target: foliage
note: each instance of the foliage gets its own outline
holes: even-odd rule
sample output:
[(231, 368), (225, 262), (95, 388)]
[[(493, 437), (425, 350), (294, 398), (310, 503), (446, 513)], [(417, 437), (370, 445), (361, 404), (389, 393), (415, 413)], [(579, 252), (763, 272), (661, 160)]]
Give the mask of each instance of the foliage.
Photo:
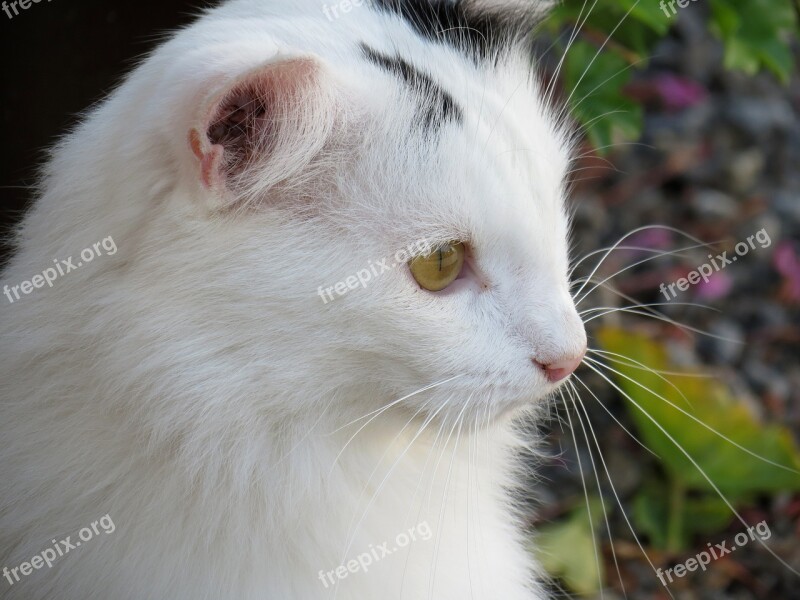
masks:
[(545, 570), (552, 576), (561, 578), (572, 591), (584, 595), (588, 595), (599, 591), (604, 578), (600, 550), (593, 533), (599, 529), (603, 521), (603, 505), (599, 498), (589, 498), (588, 505), (582, 501), (565, 519), (542, 526), (537, 535), (534, 551)]
[[(681, 369), (681, 376), (661, 374), (678, 371), (664, 346), (645, 335), (606, 327), (598, 333), (598, 339), (606, 351), (620, 356), (607, 364), (614, 370), (608, 382), (625, 398), (637, 439), (654, 453), (663, 472), (650, 474), (631, 499), (626, 499), (638, 537), (652, 548), (674, 555), (684, 552), (694, 543), (725, 529), (735, 518), (732, 508), (738, 510), (752, 503), (758, 494), (800, 490), (800, 451), (789, 430), (782, 426), (762, 423), (745, 400), (734, 396), (726, 384), (697, 372)], [(542, 526), (537, 540), (539, 560), (550, 574), (559, 578), (574, 592), (585, 594), (596, 592), (604, 577), (604, 567), (594, 559), (601, 552), (597, 537), (604, 527), (603, 507), (612, 512), (615, 500), (609, 498), (603, 505), (597, 496), (589, 500), (589, 511), (583, 501), (563, 520)]]
[[(598, 338), (604, 349), (630, 358), (607, 363), (619, 372), (608, 376), (624, 400), (637, 437), (657, 455), (656, 468), (645, 474), (643, 483), (622, 502), (649, 554), (666, 558), (677, 556), (696, 543), (705, 543), (736, 521), (733, 511), (752, 506), (760, 495), (800, 490), (800, 451), (788, 428), (762, 422), (752, 408), (752, 403), (732, 391), (725, 383), (706, 377), (660, 375), (649, 370), (672, 372), (678, 370), (664, 346), (642, 334), (615, 329), (603, 329)], [(644, 110), (632, 92), (634, 83), (652, 85), (660, 74), (643, 73), (661, 41), (670, 36), (681, 36), (675, 21), (685, 17), (684, 11), (702, 11), (708, 20), (708, 28), (719, 41), (723, 59), (719, 68), (752, 76), (763, 72), (787, 84), (797, 67), (792, 45), (797, 45), (800, 0), (686, 0), (689, 6), (664, 13), (660, 0), (621, 0), (600, 3), (593, 0), (563, 0), (542, 28), (555, 40), (551, 50), (554, 62), (560, 61), (558, 83), (575, 119), (585, 130), (588, 142), (601, 152), (622, 140), (635, 141), (641, 133)], [(591, 512), (580, 502), (562, 520), (542, 526), (537, 537), (538, 557), (545, 568), (574, 592), (585, 594), (596, 592), (605, 575), (597, 537), (605, 528), (597, 498), (590, 499)], [(711, 81), (691, 82), (679, 72), (674, 77), (708, 94)], [(616, 500), (610, 497), (604, 504), (611, 512)]]
[(800, 490), (800, 452), (790, 431), (782, 426), (761, 423), (746, 401), (733, 395), (728, 387), (720, 381), (689, 371), (679, 377), (660, 375), (675, 370), (664, 347), (642, 334), (607, 328), (600, 332), (599, 339), (606, 350), (634, 359), (623, 359), (612, 367), (617, 371), (614, 384), (626, 397), (628, 409), (643, 443), (657, 455), (667, 477), (654, 479), (638, 493), (634, 501), (634, 514), (638, 526), (650, 536), (652, 545), (677, 552), (686, 549), (694, 536), (722, 529), (732, 517), (732, 511), (721, 495), (735, 508), (751, 501), (756, 494)]
[[(554, 46), (556, 54), (562, 56), (576, 28), (579, 32), (566, 55), (561, 72), (561, 79), (575, 117), (584, 128), (590, 142), (599, 150), (607, 148), (615, 138), (636, 139), (642, 127), (642, 108), (625, 94), (625, 88), (637, 69), (645, 67), (658, 42), (669, 34), (675, 20), (680, 18), (681, 11), (701, 8), (692, 4), (681, 9), (675, 1), (675, 16), (669, 8), (662, 9), (659, 0), (618, 0), (597, 6), (594, 0), (565, 0), (553, 13), (544, 28), (558, 38)], [(787, 83), (795, 66), (789, 42), (796, 38), (799, 9), (789, 0), (710, 0), (710, 27), (724, 47), (724, 67), (752, 75), (765, 69)], [(665, 7), (672, 1), (665, 0)]]

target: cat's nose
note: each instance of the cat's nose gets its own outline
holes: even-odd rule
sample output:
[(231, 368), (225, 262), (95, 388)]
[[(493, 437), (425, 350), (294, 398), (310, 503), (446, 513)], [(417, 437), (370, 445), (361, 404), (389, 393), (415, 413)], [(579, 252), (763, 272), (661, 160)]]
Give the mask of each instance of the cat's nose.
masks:
[(544, 370), (546, 376), (551, 383), (556, 383), (566, 378), (576, 370), (583, 360), (586, 350), (584, 349), (579, 355), (568, 357), (551, 362), (545, 364), (534, 359), (535, 363)]

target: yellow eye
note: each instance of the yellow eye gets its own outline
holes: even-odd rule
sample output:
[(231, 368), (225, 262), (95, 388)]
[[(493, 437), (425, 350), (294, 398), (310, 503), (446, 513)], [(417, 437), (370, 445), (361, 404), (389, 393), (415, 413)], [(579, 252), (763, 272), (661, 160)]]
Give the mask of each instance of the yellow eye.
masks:
[(463, 267), (466, 252), (464, 244), (459, 242), (452, 242), (445, 244), (428, 256), (417, 257), (410, 261), (409, 266), (411, 273), (419, 285), (425, 289), (434, 292), (443, 290), (455, 281)]

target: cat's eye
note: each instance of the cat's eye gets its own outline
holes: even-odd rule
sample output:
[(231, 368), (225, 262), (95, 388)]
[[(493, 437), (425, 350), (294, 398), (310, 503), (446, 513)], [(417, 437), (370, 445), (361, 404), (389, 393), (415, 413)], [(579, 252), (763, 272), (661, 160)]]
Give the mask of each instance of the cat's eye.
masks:
[(450, 242), (441, 246), (429, 255), (416, 257), (409, 262), (409, 268), (414, 278), (421, 287), (427, 290), (435, 292), (443, 290), (455, 281), (463, 268), (466, 252), (464, 244), (460, 242)]

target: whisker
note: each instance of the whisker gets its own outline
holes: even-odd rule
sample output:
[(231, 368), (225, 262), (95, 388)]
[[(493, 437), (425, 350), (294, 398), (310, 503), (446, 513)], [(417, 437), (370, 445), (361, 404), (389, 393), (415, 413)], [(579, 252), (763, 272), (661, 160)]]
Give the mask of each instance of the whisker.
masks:
[[(458, 419), (455, 419), (447, 438), (444, 443), (440, 454), (434, 467), (432, 478), (435, 481), (436, 474), (438, 471), (439, 466), (452, 437), (452, 435), (458, 424)], [(433, 494), (432, 486), (430, 492), (428, 495), (426, 501), (426, 508), (430, 509), (430, 506)], [(472, 393), (464, 406), (465, 409), (469, 404), (473, 394)], [(464, 409), (462, 408), (462, 412), (458, 414), (462, 414)]]
[[(602, 177), (601, 175), (588, 175), (588, 176), (572, 179), (569, 180), (570, 185), (575, 185), (587, 181), (595, 181)], [(619, 173), (621, 171), (616, 171)]]
[(552, 103), (553, 96), (558, 79), (562, 68), (570, 49), (577, 38), (582, 28), (588, 20), (598, 1), (594, 0), (582, 22), (581, 18), (589, 0), (584, 0), (573, 30), (568, 41), (567, 46), (556, 68), (550, 83), (544, 94), (548, 104)]
[[(586, 430), (586, 426), (592, 429), (591, 422), (587, 411), (581, 400), (576, 387), (572, 381), (567, 381), (568, 387), (568, 394), (575, 410), (580, 424), (589, 454), (601, 504), (605, 523), (608, 534), (613, 559), (620, 584), (625, 598), (627, 598), (627, 594), (621, 573), (613, 541), (613, 537), (608, 518), (608, 511), (606, 506), (601, 484)], [(585, 414), (585, 424), (577, 408), (579, 403)], [(601, 452), (599, 446), (597, 452)]]
[(331, 394), (331, 398), (316, 420), (300, 440), (299, 440), (280, 458), (272, 465), (270, 466), (270, 470), (277, 468), (285, 460), (306, 440), (307, 440), (322, 420), (328, 410), (332, 405), (336, 398), (335, 394)]
[[(656, 249), (637, 246), (612, 246), (597, 249), (586, 254), (577, 261), (568, 272), (570, 279), (576, 268), (586, 260), (591, 257), (608, 251), (633, 251), (654, 253), (663, 254), (664, 251)], [(581, 278), (571, 281), (572, 285), (573, 285), (588, 278)]]
[(770, 460), (750, 450), (734, 441), (690, 413), (675, 404), (671, 401), (643, 384), (608, 365), (587, 356), (586, 360), (595, 366), (602, 367), (633, 383), (666, 403), (722, 439), (755, 458), (761, 461), (786, 471), (800, 475), (800, 471)]
[(683, 302), (674, 303), (668, 302), (657, 302), (659, 303), (635, 304), (634, 306), (614, 307), (609, 307), (605, 306), (601, 307), (596, 307), (579, 311), (580, 316), (593, 312), (605, 311), (601, 315), (597, 315), (593, 318), (601, 317), (618, 311), (622, 309), (629, 308), (659, 307), (664, 306), (684, 306), (700, 308), (711, 310), (720, 314), (721, 311), (714, 307), (697, 303)]
[[(682, 248), (677, 251), (672, 251), (664, 252), (658, 255), (645, 258), (623, 268), (608, 276), (575, 301), (576, 306), (583, 302), (593, 291), (603, 283), (605, 283), (617, 276), (631, 269), (641, 265), (663, 257), (675, 255), (681, 252), (702, 247), (708, 247), (709, 245), (705, 243), (700, 243), (702, 244)], [(580, 293), (586, 284), (585, 281), (578, 293)], [(594, 276), (596, 269), (595, 269), (590, 276), (590, 278)]]
[[(683, 235), (702, 246), (706, 245), (700, 240), (689, 234), (671, 226), (661, 225), (646, 225), (634, 229), (624, 235), (613, 245), (608, 249), (601, 259), (595, 266), (589, 276), (590, 278), (594, 276), (600, 266), (611, 253), (626, 239), (640, 232), (655, 229), (660, 229)], [(584, 283), (573, 298), (581, 294), (586, 284)]]
[[(592, 537), (593, 548), (595, 561), (598, 574), (600, 593), (601, 599), (604, 598), (603, 589), (603, 583), (601, 577), (602, 572), (599, 555), (597, 537), (595, 533), (594, 523), (588, 491), (584, 475), (574, 426), (570, 414), (568, 405), (566, 413), (575, 450), (581, 482), (587, 509), (587, 513)], [(566, 405), (564, 401), (564, 387), (560, 391), (562, 401)], [(600, 488), (598, 479), (598, 495), (602, 498), (602, 491)], [(604, 517), (606, 520), (608, 526), (607, 516), (605, 513), (605, 506), (603, 502)], [(594, 462), (593, 457), (591, 459), (594, 470)], [(597, 477), (596, 470), (595, 477)]]
[(331, 473), (339, 459), (349, 445), (361, 431), (365, 428), (376, 418), (381, 414), (390, 408), (420, 393), (447, 383), (464, 375), (462, 374), (428, 385), (399, 399), (394, 401), (383, 407), (375, 410), (337, 429), (328, 435), (332, 435), (349, 426), (372, 415), (374, 415), (354, 433), (337, 455), (331, 467)]
[(647, 452), (657, 459), (662, 461), (661, 457), (648, 447), (623, 424), (619, 420), (602, 402), (592, 390), (576, 375), (575, 376), (576, 380), (580, 383), (595, 400), (599, 405), (630, 438)]
[[(636, 543), (653, 572), (657, 577), (657, 570), (655, 566), (644, 548), (632, 525), (617, 491), (605, 460), (600, 450), (600, 446), (593, 429), (589, 429), (598, 450), (600, 461), (606, 474), (608, 480), (613, 494), (620, 509), (623, 517)], [(588, 390), (592, 393), (588, 387), (581, 379), (576, 376), (576, 379)], [(674, 600), (674, 596), (668, 588), (665, 588), (666, 593)]]
[[(647, 63), (650, 59), (648, 58), (641, 58), (629, 64), (612, 75), (599, 84), (585, 95), (581, 100), (570, 108), (573, 112), (585, 101), (593, 94), (607, 83), (616, 77), (640, 64)], [(625, 111), (616, 111), (620, 113)]]
[[(414, 501), (422, 485), (422, 482), (427, 471), (430, 460), (437, 448), (440, 439), (445, 427), (446, 422), (442, 421), (438, 426), (436, 435), (432, 443), (429, 451), (413, 496), (409, 504), (409, 509), (406, 516), (406, 523), (413, 509)], [(406, 557), (406, 563), (404, 569), (404, 574), (399, 595), (402, 599), (406, 573), (410, 559), (410, 552)], [(417, 512), (416, 523), (420, 523), (423, 506), (422, 498)], [(432, 476), (431, 481), (431, 489), (435, 481)]]
[(614, 27), (587, 66), (578, 81), (574, 86), (572, 91), (564, 103), (561, 112), (562, 115), (569, 109), (571, 100), (583, 81), (589, 71), (608, 43), (633, 10), (637, 7), (641, 0), (637, 0), (635, 2), (620, 20), (618, 24)]
[[(601, 282), (593, 278), (586, 278), (587, 281), (596, 283), (609, 292), (632, 303), (634, 307), (640, 305), (639, 301), (633, 297), (624, 293), (607, 283)], [(577, 282), (583, 281), (584, 278), (580, 278), (571, 284), (576, 286)], [(661, 314), (656, 311), (648, 308), (646, 309), (651, 311), (655, 314)]]
[(374, 410), (359, 418), (355, 419), (331, 432), (331, 435), (336, 433), (370, 416), (383, 411), (417, 394), (454, 380), (460, 377), (464, 376), (464, 374), (460, 374), (425, 386), (383, 407)]
[[(416, 434), (387, 472), (380, 484), (376, 489), (357, 523), (355, 523), (355, 512), (349, 528), (348, 541), (343, 553), (341, 561), (342, 563), (346, 560), (348, 552), (355, 540), (357, 532), (366, 516), (392, 472), (428, 425), (442, 409), (447, 403), (443, 403), (433, 414), (428, 415)], [(360, 504), (366, 490), (389, 451), (405, 430), (427, 406), (427, 402), (416, 411), (387, 446), (371, 472), (357, 501), (356, 506)]]
[[(639, 310), (635, 307), (620, 308), (619, 312), (624, 312), (628, 314), (632, 314), (650, 318), (667, 323), (685, 331), (689, 331), (711, 338), (737, 344), (744, 344), (743, 340), (737, 340), (714, 334), (704, 330), (680, 323), (670, 318), (655, 311), (643, 310)], [(584, 321), (587, 322), (592, 321), (594, 317)]]
[[(466, 553), (467, 563), (467, 572), (470, 594), (470, 598), (474, 600), (474, 585), (472, 577), (472, 564), (470, 547), (471, 503), (472, 475), (473, 449), (477, 453), (475, 430), (477, 423), (477, 416), (470, 426), (468, 455), (467, 460), (466, 506), (467, 518), (466, 524), (467, 528)], [(476, 478), (479, 473), (476, 468)]]
[(433, 592), (434, 592), (439, 550), (440, 550), (441, 536), (447, 497), (454, 463), (462, 430), (464, 412), (470, 403), (466, 401), (454, 424), (453, 429), (458, 425), (458, 433), (455, 440), (447, 475), (445, 480), (439, 517), (439, 526), (437, 534), (437, 540), (435, 545), (433, 567), (429, 584), (429, 595), (431, 600), (433, 600)]
[[(741, 523), (747, 528), (749, 525), (721, 491), (719, 488), (696, 461), (674, 438), (663, 426), (634, 400), (608, 377), (593, 365), (587, 364), (588, 367), (594, 371), (604, 379), (621, 394), (626, 398), (656, 426), (672, 443), (692, 464), (714, 490)], [(756, 537), (756, 541), (770, 554), (792, 573), (800, 577), (800, 573), (787, 563), (763, 542), (760, 538)], [(786, 467), (782, 467), (794, 472), (795, 471)]]
[[(648, 367), (648, 366), (633, 359), (628, 359), (638, 364), (634, 365), (628, 364), (630, 367), (650, 372), (672, 388), (676, 392), (677, 392), (690, 408), (694, 408), (692, 404), (679, 388), (662, 374)], [(611, 357), (604, 356), (606, 353), (602, 351), (596, 351), (588, 348), (587, 351), (600, 355), (601, 357), (618, 363), (625, 364), (622, 360)], [(626, 358), (622, 355), (617, 355)]]
[[(736, 340), (716, 335), (706, 331), (688, 326), (673, 320), (667, 317), (663, 314), (645, 305), (639, 304), (636, 299), (631, 296), (627, 295), (605, 283), (600, 284), (610, 292), (634, 304), (629, 307), (624, 307), (626, 312), (630, 314), (639, 314), (640, 316), (651, 317), (658, 320), (666, 322), (678, 328), (687, 331), (691, 331), (712, 338), (718, 339), (732, 343), (742, 344), (742, 340)], [(641, 312), (633, 312), (638, 309), (641, 308)], [(707, 307), (713, 310), (718, 310), (711, 307)]]
[[(397, 466), (427, 427), (445, 407), (449, 405), (453, 397), (451, 397), (441, 404), (433, 414), (429, 415), (412, 439), (392, 465), (376, 489), (357, 524), (353, 528), (353, 523), (351, 522), (350, 538), (344, 551), (342, 557), (342, 563), (344, 562), (355, 540), (356, 534), (382, 489)], [(406, 424), (387, 447), (380, 459), (378, 461), (362, 491), (362, 495), (389, 450), (407, 427), (421, 410), (427, 407), (427, 402)], [(435, 481), (435, 471), (434, 471), (431, 486)], [(443, 448), (443, 453), (449, 440), (449, 437)], [(334, 593), (334, 600), (336, 597), (336, 593)]]
[[(592, 124), (610, 116), (616, 114), (624, 114), (629, 111), (619, 110), (611, 110), (596, 116), (582, 124), (582, 128), (583, 127), (588, 129)], [(598, 151), (606, 148), (605, 146), (603, 147), (593, 147), (593, 151)]]
[(618, 353), (592, 348), (588, 348), (589, 352), (607, 355), (611, 355), (603, 358), (634, 368), (648, 371), (654, 374), (669, 376), (691, 378), (702, 378), (709, 379), (715, 377), (710, 374), (660, 370), (651, 368), (644, 364), (624, 355)]
[(597, 156), (594, 151), (590, 151), (579, 154), (573, 155), (573, 162), (577, 162), (581, 159), (589, 157), (600, 161), (607, 164), (608, 167), (618, 172), (622, 173), (610, 160), (606, 158), (601, 156)]

